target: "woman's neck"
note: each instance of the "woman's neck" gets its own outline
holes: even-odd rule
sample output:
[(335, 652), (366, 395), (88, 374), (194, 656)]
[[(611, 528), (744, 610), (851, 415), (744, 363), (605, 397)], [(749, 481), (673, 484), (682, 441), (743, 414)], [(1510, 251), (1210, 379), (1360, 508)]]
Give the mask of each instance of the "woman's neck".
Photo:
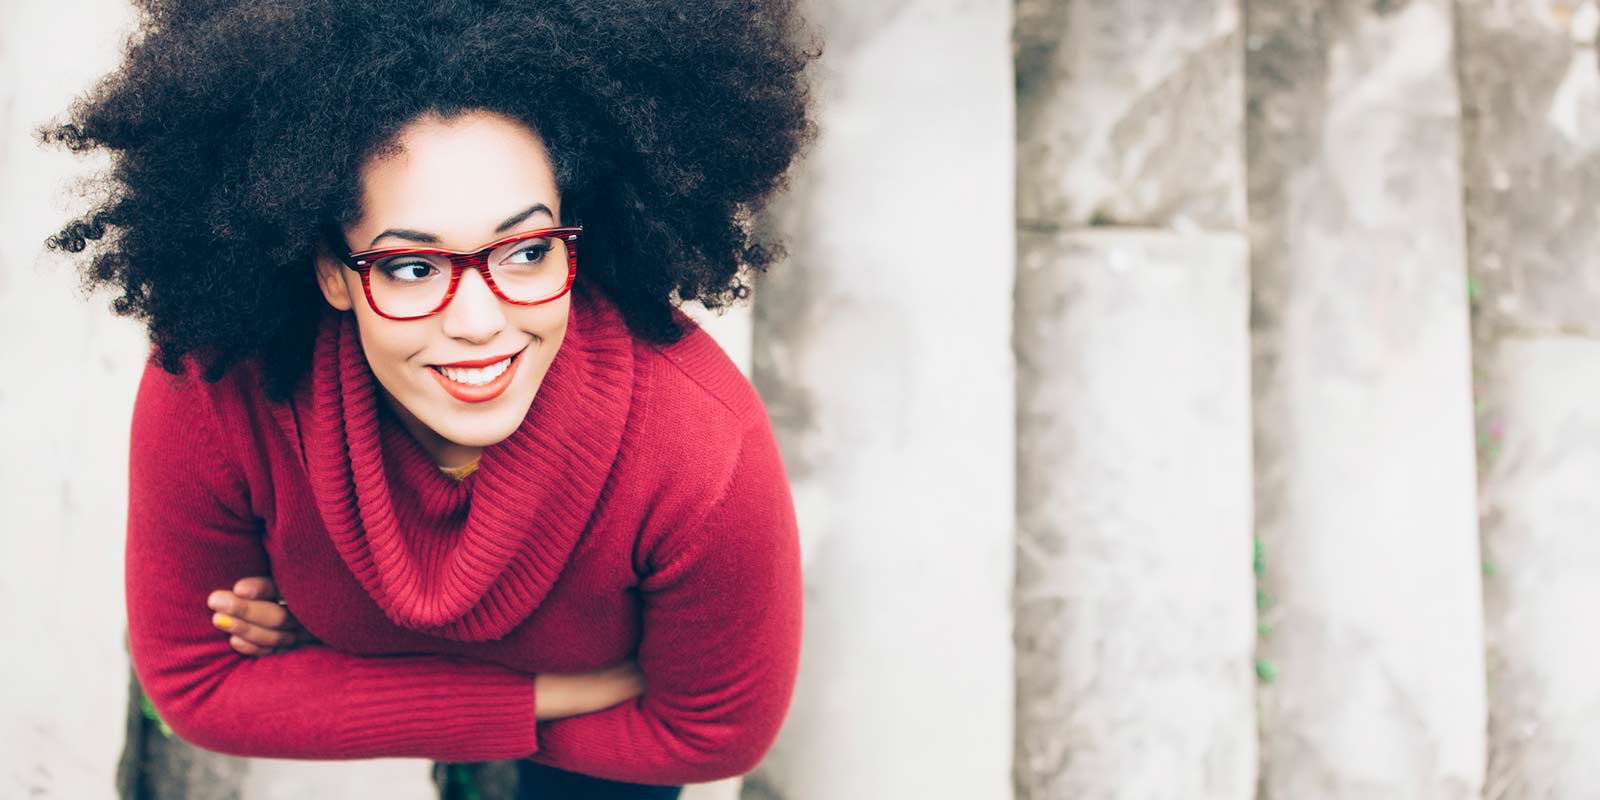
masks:
[(482, 448), (463, 445), (445, 439), (424, 424), (401, 404), (394, 400), (387, 390), (383, 389), (380, 384), (379, 389), (384, 403), (400, 422), (407, 431), (431, 456), (436, 464), (447, 469), (457, 469), (463, 467), (479, 458)]

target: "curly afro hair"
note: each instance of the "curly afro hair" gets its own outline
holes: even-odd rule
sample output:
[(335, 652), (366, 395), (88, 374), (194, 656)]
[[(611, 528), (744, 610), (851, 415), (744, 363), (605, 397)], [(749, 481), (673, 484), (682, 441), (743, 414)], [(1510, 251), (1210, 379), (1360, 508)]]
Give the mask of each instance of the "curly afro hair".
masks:
[(310, 347), (322, 301), (314, 279), (314, 254), (326, 222), (346, 224), (359, 217), (359, 166), (391, 145), (399, 129), (418, 116), (486, 109), (520, 120), (545, 139), (569, 220), (586, 226), (583, 274), (616, 302), (636, 336), (671, 342), (683, 334), (671, 310), (678, 299), (720, 308), (748, 295), (740, 270), (762, 271), (782, 254), (778, 243), (763, 240), (750, 220), (783, 185), (788, 166), (812, 135), (805, 67), (819, 54), (791, 0), (141, 0), (141, 23), (120, 68), (74, 104), (66, 120), (40, 130), (40, 139), (79, 151), (106, 150), (113, 160), (104, 201), (50, 238), (50, 249), (91, 255), (81, 267), (86, 290), (114, 287), (113, 311), (143, 320), (167, 370), (178, 373), (186, 356), (197, 357), (213, 382), (239, 359), (260, 359), (264, 391), (278, 400), (287, 396), (309, 367)]

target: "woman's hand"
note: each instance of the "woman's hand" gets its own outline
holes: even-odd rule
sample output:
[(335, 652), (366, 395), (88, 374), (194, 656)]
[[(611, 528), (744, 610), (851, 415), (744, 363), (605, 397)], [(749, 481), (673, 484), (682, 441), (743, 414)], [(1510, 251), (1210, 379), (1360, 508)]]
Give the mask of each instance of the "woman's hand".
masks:
[(288, 651), (302, 645), (316, 643), (320, 641), (302, 628), (287, 607), (280, 604), (275, 582), (268, 575), (243, 578), (229, 590), (217, 590), (208, 597), (208, 605), (212, 612), (212, 625), (230, 635), (229, 644), (240, 654), (248, 656), (265, 656)]
[(645, 687), (643, 674), (634, 662), (628, 661), (596, 671), (576, 674), (559, 674), (541, 673), (535, 677), (536, 719), (541, 720), (553, 720), (603, 710), (636, 697), (643, 693)]

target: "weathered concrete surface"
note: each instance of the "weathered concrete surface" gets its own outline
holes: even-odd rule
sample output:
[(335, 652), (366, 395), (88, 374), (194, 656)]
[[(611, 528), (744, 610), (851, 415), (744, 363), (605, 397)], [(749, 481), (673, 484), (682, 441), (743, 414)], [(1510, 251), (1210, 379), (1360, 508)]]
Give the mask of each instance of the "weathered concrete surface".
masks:
[(1010, 344), (1013, 260), (1013, 123), (1009, 0), (933, 0), (863, 3), (828, 0), (815, 5), (810, 16), (827, 41), (819, 89), (821, 135), (802, 167), (791, 199), (773, 218), (787, 233), (791, 257), (757, 287), (755, 378), (773, 418), (796, 498), (806, 570), (806, 624), (799, 685), (785, 728), (763, 766), (745, 780), (744, 797), (825, 800), (841, 798), (1005, 798), (1011, 793), (1013, 671), (1010, 610), (1014, 538), (1014, 369)]
[(1022, 229), (1109, 224), (1237, 231), (1244, 221), (1242, 50), (1238, 0), (1018, 0), (1016, 4), (1018, 166), (1018, 215)]
[(1458, 4), (1461, 38), (1458, 58), (1465, 115), (1468, 243), (1477, 291), (1475, 310), (1480, 476), (1489, 677), (1489, 758), (1486, 797), (1600, 797), (1600, 638), (1585, 633), (1600, 602), (1600, 496), (1595, 486), (1600, 464), (1600, 260), (1600, 76), (1593, 47), (1600, 11), (1595, 2), (1491, 2), (1466, 0)]
[(1600, 111), (1600, 77), (1594, 44), (1600, 9), (1593, 0), (1495, 0), (1460, 0), (1459, 66), (1464, 120), (1467, 221), (1472, 270), (1480, 291), (1474, 325), (1481, 338), (1492, 339), (1498, 331), (1600, 335)]
[(1261, 690), (1263, 797), (1275, 800), (1310, 798), (1477, 798), (1485, 768), (1485, 703), (1479, 555), (1475, 509), (1469, 351), (1457, 93), (1452, 55), (1451, 4), (1445, 0), (1334, 4), (1304, 0), (1257, 0), (1246, 4), (1249, 181), (1254, 305), (1258, 532), (1265, 542), (1269, 634), (1261, 649), (1278, 676)]
[(0, 188), (0, 339), (7, 343), (2, 363), (11, 379), (0, 383), (0, 554), (0, 710), (0, 798), (95, 798), (111, 796), (128, 726), (128, 661), (122, 639), (124, 612), (122, 557), (129, 410), (145, 352), (142, 336), (131, 323), (111, 320), (102, 302), (84, 303), (70, 267), (42, 257), (42, 242), (67, 215), (63, 186), (95, 166), (36, 148), (31, 132), (116, 60), (118, 37), (132, 21), (126, 7), (88, 0), (0, 2)]
[(432, 780), (433, 762), (419, 759), (379, 759), (348, 761), (315, 761), (264, 759), (246, 759), (248, 769), (242, 785), (241, 800), (306, 800), (310, 798), (342, 798), (375, 797), (398, 800), (437, 800), (439, 794)]
[(1020, 236), (1017, 292), (1019, 539), (1017, 590), (1018, 723), (1017, 785), (1022, 798), (1253, 798), (1257, 751), (1252, 660), (1256, 632), (1253, 601), (1248, 252), (1243, 234), (1199, 234), (1104, 229)]
[(1500, 340), (1484, 370), (1486, 384), (1495, 388), (1487, 413), (1498, 451), (1483, 479), (1485, 560), (1493, 569), (1485, 584), (1489, 643), (1491, 750), (1485, 798), (1575, 798), (1600, 796), (1600, 635), (1595, 634), (1595, 614), (1600, 608), (1600, 495), (1600, 342), (1591, 337), (1544, 337)]
[(1129, 797), (1246, 798), (1254, 793), (1256, 749), (1251, 663), (1255, 629), (1250, 568), (1251, 515), (1248, 260), (1244, 237), (1243, 45), (1237, 1), (1018, 0), (1016, 27), (1019, 270), (1015, 312), (1018, 376), (1017, 791), (1025, 798)]

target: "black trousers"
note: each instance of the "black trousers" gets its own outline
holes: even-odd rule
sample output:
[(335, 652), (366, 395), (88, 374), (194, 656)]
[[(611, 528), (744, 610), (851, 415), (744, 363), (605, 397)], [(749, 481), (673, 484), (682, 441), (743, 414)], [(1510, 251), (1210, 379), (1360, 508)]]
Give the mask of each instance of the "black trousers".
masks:
[(520, 758), (517, 762), (518, 778), (518, 800), (678, 800), (682, 787), (636, 784), (611, 781), (562, 770)]

